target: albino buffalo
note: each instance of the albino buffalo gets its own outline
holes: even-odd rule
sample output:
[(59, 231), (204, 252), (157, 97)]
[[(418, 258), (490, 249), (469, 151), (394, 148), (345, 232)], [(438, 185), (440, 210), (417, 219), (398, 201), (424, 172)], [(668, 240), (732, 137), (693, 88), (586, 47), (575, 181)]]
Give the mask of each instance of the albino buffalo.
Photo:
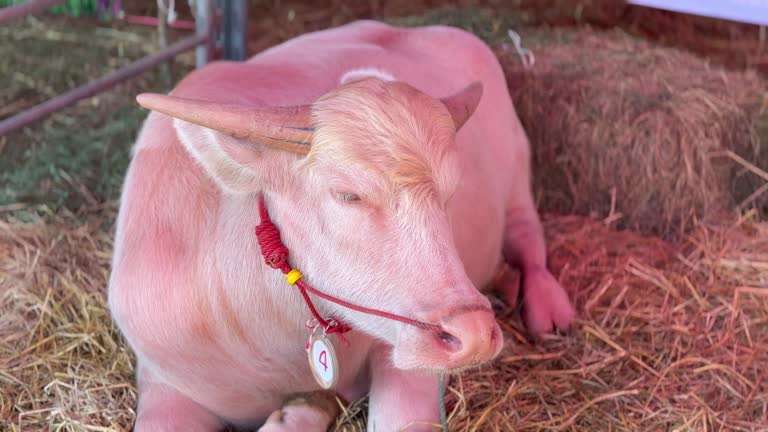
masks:
[[(137, 140), (122, 194), (109, 292), (112, 315), (138, 357), (137, 431), (213, 431), (231, 425), (269, 431), (325, 431), (339, 409), (327, 396), (329, 387), (348, 402), (370, 394), (369, 431), (432, 430), (439, 418), (437, 374), (485, 363), (498, 355), (504, 340), (484, 291), (504, 263), (521, 269), (524, 321), (533, 334), (568, 328), (574, 313), (566, 292), (547, 270), (544, 237), (531, 195), (529, 144), (511, 102), (500, 65), (487, 45), (467, 32), (443, 26), (401, 29), (367, 20), (295, 38), (242, 62), (215, 62), (191, 73), (169, 95), (141, 94), (137, 102), (151, 110)], [(516, 288), (508, 279), (500, 288), (507, 297), (515, 297)], [(309, 336), (331, 346), (308, 345)]]

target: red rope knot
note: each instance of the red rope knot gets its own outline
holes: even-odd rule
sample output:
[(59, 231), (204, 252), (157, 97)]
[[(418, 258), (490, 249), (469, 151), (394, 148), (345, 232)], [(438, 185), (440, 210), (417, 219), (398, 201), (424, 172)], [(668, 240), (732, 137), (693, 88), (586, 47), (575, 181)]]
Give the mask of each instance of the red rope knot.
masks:
[(255, 233), (260, 247), (266, 263), (271, 267), (282, 271), (287, 274), (291, 269), (287, 261), (289, 252), (287, 247), (283, 244), (280, 236), (280, 232), (271, 220), (265, 206), (263, 199), (259, 200), (259, 211), (261, 219), (261, 223), (255, 228)]
[(333, 334), (337, 334), (338, 338), (347, 346), (351, 345), (349, 343), (343, 335), (345, 333), (351, 330), (351, 326), (343, 322), (333, 318), (327, 320), (324, 326), (325, 333), (329, 335)]
[[(312, 334), (320, 327), (325, 335), (337, 334), (338, 338), (347, 346), (351, 346), (343, 335), (345, 333), (352, 330), (351, 326), (337, 319), (332, 317), (326, 320), (325, 320), (317, 316), (306, 323), (308, 328), (310, 329)], [(308, 341), (306, 345), (306, 349), (309, 349), (310, 341)]]
[(347, 324), (338, 320), (332, 318), (327, 321), (327, 325), (324, 331), (328, 334), (338, 334), (340, 335), (347, 332), (351, 330), (351, 327)]

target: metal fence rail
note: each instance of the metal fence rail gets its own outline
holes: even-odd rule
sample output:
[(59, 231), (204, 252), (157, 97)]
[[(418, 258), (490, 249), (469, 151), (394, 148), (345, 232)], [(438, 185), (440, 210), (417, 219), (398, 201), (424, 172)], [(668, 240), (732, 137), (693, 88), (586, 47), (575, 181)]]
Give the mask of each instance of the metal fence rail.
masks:
[[(247, 0), (218, 0), (219, 6), (223, 6), (222, 22), (224, 30), (223, 35), (217, 33), (217, 9), (212, 0), (196, 0), (196, 34), (183, 39), (151, 55), (142, 58), (100, 78), (73, 89), (17, 114), (0, 122), (0, 136), (28, 125), (76, 103), (80, 100), (93, 96), (159, 65), (186, 51), (196, 49), (196, 63), (198, 68), (212, 60), (217, 47), (217, 36), (221, 37), (223, 57), (232, 60), (243, 60), (247, 54), (246, 38)], [(0, 9), (0, 25), (19, 18), (45, 10), (52, 6), (63, 2), (65, 0), (31, 0), (26, 3)]]
[(121, 82), (138, 75), (179, 54), (194, 48), (200, 44), (207, 42), (207, 35), (193, 35), (171, 45), (159, 52), (145, 57), (109, 74), (57, 96), (0, 122), (0, 136), (44, 118), (53, 113), (74, 104), (78, 101), (95, 95)]

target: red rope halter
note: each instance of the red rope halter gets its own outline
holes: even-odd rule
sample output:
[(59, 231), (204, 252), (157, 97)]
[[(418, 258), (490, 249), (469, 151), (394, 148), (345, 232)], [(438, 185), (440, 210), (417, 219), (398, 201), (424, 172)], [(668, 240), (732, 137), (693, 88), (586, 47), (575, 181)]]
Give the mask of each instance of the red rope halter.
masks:
[[(328, 334), (336, 333), (344, 341), (343, 334), (351, 330), (349, 325), (335, 318), (326, 320), (318, 313), (309, 296), (308, 292), (326, 300), (356, 311), (394, 320), (426, 330), (435, 331), (440, 331), (441, 327), (380, 310), (359, 306), (334, 297), (317, 290), (299, 278), (294, 284), (299, 290), (313, 316)], [(258, 242), (267, 265), (282, 272), (287, 275), (293, 270), (288, 261), (289, 250), (282, 242), (279, 231), (270, 218), (266, 208), (263, 195), (259, 195), (259, 211), (261, 222), (255, 229)]]

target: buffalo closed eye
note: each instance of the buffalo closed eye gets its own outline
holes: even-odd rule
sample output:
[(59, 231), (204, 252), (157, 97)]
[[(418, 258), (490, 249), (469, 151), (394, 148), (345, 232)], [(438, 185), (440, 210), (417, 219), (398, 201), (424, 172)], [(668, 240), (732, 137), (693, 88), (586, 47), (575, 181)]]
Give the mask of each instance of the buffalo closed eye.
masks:
[(355, 202), (360, 201), (360, 197), (357, 194), (344, 192), (336, 192), (336, 195), (339, 200), (347, 202)]

